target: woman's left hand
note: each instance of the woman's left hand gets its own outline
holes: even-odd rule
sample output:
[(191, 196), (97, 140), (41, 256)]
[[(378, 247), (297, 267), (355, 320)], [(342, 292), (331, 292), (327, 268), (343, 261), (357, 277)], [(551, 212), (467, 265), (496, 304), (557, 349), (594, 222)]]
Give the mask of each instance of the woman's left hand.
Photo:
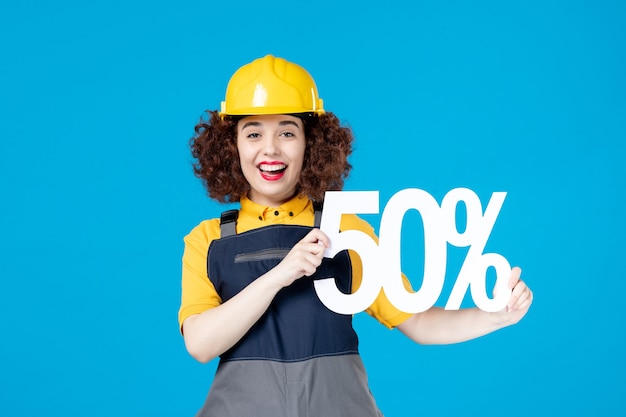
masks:
[(519, 322), (527, 313), (533, 301), (533, 293), (523, 280), (521, 280), (521, 268), (515, 266), (512, 270), (508, 285), (511, 290), (511, 296), (506, 308), (496, 314), (503, 316), (501, 317), (512, 324)]

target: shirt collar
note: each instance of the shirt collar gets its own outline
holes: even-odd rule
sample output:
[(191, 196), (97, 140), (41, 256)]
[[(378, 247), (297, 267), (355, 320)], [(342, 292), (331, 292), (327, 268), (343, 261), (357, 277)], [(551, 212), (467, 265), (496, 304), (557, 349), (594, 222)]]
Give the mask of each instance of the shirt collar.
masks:
[(308, 208), (312, 211), (312, 202), (307, 196), (297, 196), (278, 207), (271, 207), (255, 203), (246, 196), (244, 196), (240, 199), (241, 211), (258, 219), (263, 220), (276, 216), (276, 212), (283, 214), (289, 217), (295, 217)]

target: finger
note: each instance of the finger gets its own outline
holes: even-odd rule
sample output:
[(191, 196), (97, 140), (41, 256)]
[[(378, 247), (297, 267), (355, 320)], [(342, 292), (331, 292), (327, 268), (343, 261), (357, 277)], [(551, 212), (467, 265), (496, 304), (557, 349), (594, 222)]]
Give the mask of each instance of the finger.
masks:
[(315, 268), (319, 267), (321, 265), (323, 258), (323, 256), (318, 255), (311, 253), (307, 253), (309, 254), (305, 254), (304, 259), (305, 262), (309, 264)]
[(518, 309), (522, 309), (526, 308), (531, 304), (532, 300), (532, 292), (527, 288), (526, 287), (525, 291), (520, 294), (514, 308)]
[(325, 252), (325, 247), (322, 245), (318, 243), (306, 243), (301, 245), (300, 249), (305, 253), (309, 254), (313, 254), (321, 259), (323, 256)]
[(507, 311), (510, 311), (515, 309), (519, 299), (519, 296), (515, 294), (512, 294), (507, 304)]
[(315, 243), (319, 243), (323, 245), (323, 247), (328, 248), (330, 245), (330, 241), (327, 235), (318, 228), (314, 228), (307, 234), (303, 240), (304, 241)]
[(532, 304), (534, 299), (534, 295), (531, 290), (530, 292), (529, 290), (529, 295), (528, 297), (521, 306), (522, 309), (528, 309), (531, 305)]
[(527, 310), (530, 306), (531, 305), (531, 301), (528, 299), (524, 301), (524, 302), (516, 304), (516, 305), (510, 308), (507, 308), (507, 311), (510, 312), (514, 312)]
[(520, 295), (528, 289), (524, 281), (520, 280), (519, 279), (512, 289), (512, 293), (518, 296)]
[(532, 302), (532, 291), (522, 282), (520, 283), (524, 285), (520, 285), (519, 283), (514, 292), (516, 298), (515, 303), (511, 305), (511, 309), (516, 310), (522, 310), (529, 307)]
[(516, 310), (524, 310), (529, 308), (532, 302), (530, 298), (528, 298), (523, 302), (516, 306)]
[(509, 288), (513, 289), (520, 280), (522, 270), (518, 267), (513, 267), (511, 270), (511, 274), (509, 279), (508, 286)]
[(528, 292), (526, 291), (522, 291), (517, 295), (517, 299), (515, 305), (518, 306), (528, 299)]
[[(507, 283), (507, 288), (513, 290), (515, 286), (520, 280), (521, 272), (521, 268), (517, 267), (513, 267), (511, 270), (511, 274)], [(498, 286), (496, 285), (495, 284), (492, 290), (492, 296), (495, 298), (498, 294), (497, 289), (498, 291)], [(507, 308), (509, 305), (511, 304), (507, 304)]]
[(521, 296), (522, 294), (530, 292), (530, 288), (527, 285), (523, 280), (519, 280), (516, 284), (512, 290), (512, 293), (516, 294), (517, 296)]
[(300, 267), (304, 272), (305, 270), (305, 275), (310, 276), (314, 274), (322, 263), (323, 258), (314, 255), (309, 253), (310, 254), (305, 254), (302, 260)]
[[(524, 293), (527, 288), (524, 282), (519, 279), (519, 271), (512, 271), (512, 275), (508, 285), (514, 284), (511, 290), (511, 295), (509, 300), (507, 304), (507, 309), (510, 310), (516, 309), (520, 303), (520, 299)], [(516, 269), (520, 268), (513, 268)]]

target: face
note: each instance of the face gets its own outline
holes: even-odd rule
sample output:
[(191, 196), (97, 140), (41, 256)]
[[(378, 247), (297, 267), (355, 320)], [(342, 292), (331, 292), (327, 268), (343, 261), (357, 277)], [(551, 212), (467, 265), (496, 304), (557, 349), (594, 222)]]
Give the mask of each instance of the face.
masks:
[(305, 144), (304, 128), (302, 120), (296, 117), (287, 115), (262, 115), (260, 116), (249, 116), (240, 120), (237, 125), (237, 144), (242, 171), (250, 186), (248, 198), (258, 204), (276, 207), (287, 201), (295, 195), (302, 168), (306, 143)]

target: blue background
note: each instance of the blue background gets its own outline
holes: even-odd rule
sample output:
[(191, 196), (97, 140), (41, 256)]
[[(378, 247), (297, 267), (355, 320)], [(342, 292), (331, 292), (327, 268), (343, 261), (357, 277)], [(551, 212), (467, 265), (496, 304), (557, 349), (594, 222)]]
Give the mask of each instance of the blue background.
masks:
[[(440, 201), (448, 190), (461, 186), (473, 189), (485, 203), (493, 191), (509, 192), (487, 247), (524, 268), (524, 277), (535, 292), (535, 303), (522, 323), (480, 339), (454, 346), (418, 346), (361, 313), (355, 319), (373, 392), (385, 415), (625, 415), (626, 409), (625, 309), (623, 276), (625, 181), (623, 142), (626, 137), (626, 6), (619, 1), (337, 2), (182, 2), (137, 1), (51, 2), (32, 0), (0, 3), (0, 414), (8, 416), (60, 415), (69, 416), (190, 416), (203, 404), (216, 364), (200, 365), (188, 356), (177, 328), (182, 237), (202, 219), (215, 217), (224, 208), (209, 200), (191, 172), (187, 142), (203, 110), (219, 108), (228, 78), (241, 65), (270, 52), (300, 64), (312, 73), (327, 107), (353, 128), (357, 138), (347, 190), (380, 190), (382, 206), (395, 191), (410, 187), (424, 188)], [(406, 216), (403, 238), (404, 268), (416, 281), (423, 255), (419, 216), (413, 211)], [(452, 283), (463, 256), (463, 249), (451, 248), (449, 272)]]

